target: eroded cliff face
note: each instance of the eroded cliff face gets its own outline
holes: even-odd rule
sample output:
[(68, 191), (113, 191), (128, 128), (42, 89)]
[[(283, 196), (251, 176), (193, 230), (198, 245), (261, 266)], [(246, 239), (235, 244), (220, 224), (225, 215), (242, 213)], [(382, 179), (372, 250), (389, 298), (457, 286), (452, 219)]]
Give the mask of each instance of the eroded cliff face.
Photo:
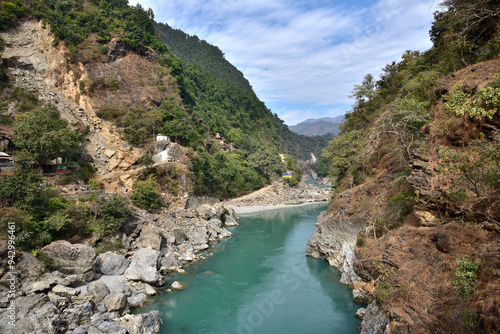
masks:
[(76, 60), (71, 60), (69, 56), (70, 52), (63, 42), (56, 43), (49, 26), (45, 26), (41, 21), (28, 20), (21, 23), (17, 26), (0, 34), (6, 42), (6, 48), (1, 57), (10, 63), (7, 71), (13, 84), (37, 95), (40, 100), (55, 105), (63, 117), (69, 121), (71, 125), (83, 131), (88, 128), (85, 144), (86, 150), (91, 157), (100, 180), (110, 189), (121, 187), (130, 188), (137, 171), (136, 162), (146, 153), (145, 149), (133, 147), (122, 139), (121, 131), (113, 124), (96, 116), (96, 112), (103, 108), (123, 106), (146, 109), (158, 105), (168, 96), (179, 98), (176, 94), (177, 87), (174, 79), (164, 69), (160, 69), (153, 60), (128, 52), (121, 41), (115, 38), (109, 44), (109, 54), (103, 54), (94, 44), (82, 49)]
[[(497, 114), (493, 119), (476, 122), (465, 117), (456, 117), (444, 108), (441, 99), (433, 108), (434, 116), (432, 122), (420, 130), (426, 135), (425, 142), (417, 149), (413, 150), (408, 165), (409, 171), (404, 188), (413, 191), (413, 212), (405, 217), (402, 223), (390, 224), (394, 209), (391, 201), (397, 193), (398, 168), (388, 155), (369, 147), (373, 154), (371, 168), (374, 173), (362, 184), (340, 193), (332, 200), (329, 210), (318, 219), (318, 227), (307, 246), (307, 253), (312, 256), (326, 259), (342, 272), (342, 282), (354, 287), (354, 296), (369, 301), (376, 301), (387, 321), (363, 321), (363, 333), (493, 333), (500, 328), (500, 289), (499, 285), (500, 247), (500, 219), (498, 195), (479, 184), (475, 186), (443, 159), (442, 150), (456, 150), (474, 157), (474, 151), (468, 146), (471, 140), (485, 138), (490, 142), (500, 140), (500, 118)], [(444, 79), (440, 89), (450, 93), (456, 84), (467, 85), (473, 91), (478, 91), (494, 80), (493, 74), (500, 72), (500, 61), (495, 60), (468, 67)], [(461, 298), (455, 284), (457, 260), (465, 258), (481, 266), (471, 286), (471, 294)], [(460, 186), (466, 194), (459, 201), (451, 195)], [(380, 318), (380, 312), (366, 312), (367, 317)]]
[(383, 182), (388, 178), (387, 171), (381, 170), (378, 177), (351, 189), (342, 192), (335, 196), (330, 205), (328, 211), (319, 216), (317, 222), (317, 229), (309, 240), (306, 250), (307, 255), (328, 260), (331, 266), (338, 268), (342, 275), (341, 282), (352, 287), (361, 280), (354, 270), (353, 265), (356, 261), (355, 248), (359, 232), (372, 233), (377, 219), (383, 215), (383, 206), (390, 191), (390, 182)]

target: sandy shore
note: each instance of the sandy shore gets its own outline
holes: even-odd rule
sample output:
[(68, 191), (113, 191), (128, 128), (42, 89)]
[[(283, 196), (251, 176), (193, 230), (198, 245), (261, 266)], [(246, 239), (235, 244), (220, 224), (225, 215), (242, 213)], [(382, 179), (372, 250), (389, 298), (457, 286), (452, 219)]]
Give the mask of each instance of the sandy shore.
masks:
[(313, 205), (319, 205), (328, 203), (327, 200), (323, 201), (309, 202), (298, 204), (283, 204), (267, 206), (262, 205), (246, 206), (242, 206), (230, 205), (235, 211), (237, 215), (246, 215), (259, 213), (277, 210), (306, 206)]

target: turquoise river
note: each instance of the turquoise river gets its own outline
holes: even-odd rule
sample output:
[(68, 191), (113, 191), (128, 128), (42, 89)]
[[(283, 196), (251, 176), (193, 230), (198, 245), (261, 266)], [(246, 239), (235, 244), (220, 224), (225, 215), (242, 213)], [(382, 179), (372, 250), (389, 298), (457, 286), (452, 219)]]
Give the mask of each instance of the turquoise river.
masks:
[(364, 305), (353, 303), (350, 289), (339, 283), (340, 276), (337, 270), (330, 267), (326, 261), (306, 257), (305, 252), (307, 241), (314, 231), (316, 218), (326, 207), (325, 203), (244, 216), (239, 220), (240, 226), (229, 228), (235, 236), (211, 245), (210, 251), (214, 254), (195, 264), (185, 267), (187, 274), (169, 275), (167, 285), (178, 279), (188, 287), (184, 290), (170, 293), (162, 293), (147, 305), (146, 311), (158, 309), (162, 318), (161, 334), (279, 334), (283, 333), (290, 334), (343, 334), (358, 333), (359, 320), (354, 318), (355, 311)]

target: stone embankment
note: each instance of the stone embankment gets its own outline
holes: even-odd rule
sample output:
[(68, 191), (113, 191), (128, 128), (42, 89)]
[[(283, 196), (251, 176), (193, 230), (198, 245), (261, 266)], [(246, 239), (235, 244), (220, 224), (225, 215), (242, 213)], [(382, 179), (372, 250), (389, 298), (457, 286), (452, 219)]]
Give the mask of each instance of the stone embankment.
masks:
[[(26, 252), (19, 252), (14, 272), (0, 269), (0, 333), (37, 333), (98, 334), (105, 333), (138, 334), (154, 334), (160, 331), (160, 319), (158, 311), (134, 315), (129, 314), (131, 309), (143, 305), (149, 296), (155, 295), (165, 282), (165, 275), (171, 272), (183, 272), (183, 266), (203, 258), (199, 251), (209, 248), (209, 242), (232, 236), (225, 227), (237, 225), (236, 217), (231, 209), (223, 204), (201, 204), (195, 201), (181, 208), (156, 214), (133, 212), (122, 228), (106, 240), (115, 245), (122, 244), (119, 250), (97, 254), (95, 245), (98, 240), (93, 239), (85, 243), (72, 244), (62, 240), (54, 242), (41, 249), (41, 256), (36, 257)], [(15, 301), (15, 328), (8, 324), (11, 300)], [(0, 244), (0, 254), (5, 260), (7, 253), (7, 243), (3, 240)], [(17, 296), (13, 299), (8, 294), (14, 285)]]

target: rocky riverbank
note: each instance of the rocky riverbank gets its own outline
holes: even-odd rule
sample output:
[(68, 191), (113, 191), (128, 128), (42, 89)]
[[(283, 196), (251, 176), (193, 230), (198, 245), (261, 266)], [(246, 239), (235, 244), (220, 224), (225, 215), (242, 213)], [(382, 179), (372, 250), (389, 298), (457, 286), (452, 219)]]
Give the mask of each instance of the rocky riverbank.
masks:
[[(232, 235), (225, 227), (237, 225), (235, 214), (229, 206), (211, 201), (187, 201), (179, 208), (155, 214), (133, 212), (122, 228), (110, 237), (109, 242), (113, 245), (121, 245), (114, 250), (97, 254), (95, 238), (74, 244), (61, 240), (45, 246), (37, 257), (27, 252), (18, 252), (13, 270), (0, 269), (0, 333), (32, 332), (36, 333), (99, 334), (103, 333), (140, 334), (158, 333), (160, 329), (160, 317), (157, 311), (135, 315), (130, 315), (130, 309), (143, 305), (149, 296), (155, 295), (164, 283), (164, 275), (174, 271), (183, 272), (183, 266), (203, 258), (199, 251), (209, 248), (209, 243)], [(7, 242), (1, 241), (0, 254), (5, 260), (8, 251)], [(11, 298), (10, 292), (15, 290), (15, 298)]]
[(308, 203), (323, 202), (327, 201), (332, 193), (327, 189), (321, 189), (314, 186), (301, 183), (296, 187), (291, 187), (285, 184), (276, 182), (257, 191), (239, 198), (230, 200), (225, 203), (232, 207), (239, 213), (249, 213), (266, 211), (283, 208), (290, 205), (296, 205)]

